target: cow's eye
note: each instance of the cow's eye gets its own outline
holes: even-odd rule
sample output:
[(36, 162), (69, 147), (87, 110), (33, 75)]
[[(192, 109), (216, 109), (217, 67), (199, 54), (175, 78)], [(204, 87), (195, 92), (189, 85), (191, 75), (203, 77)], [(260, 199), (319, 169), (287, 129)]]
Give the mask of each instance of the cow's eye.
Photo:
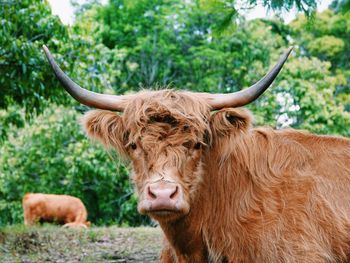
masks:
[(199, 149), (200, 149), (202, 144), (199, 142), (195, 144), (194, 149), (198, 150)]
[(136, 150), (137, 146), (135, 143), (131, 143), (130, 147), (134, 150)]
[(187, 148), (191, 148), (193, 144), (192, 143), (191, 141), (188, 141), (184, 143), (183, 142), (183, 146)]

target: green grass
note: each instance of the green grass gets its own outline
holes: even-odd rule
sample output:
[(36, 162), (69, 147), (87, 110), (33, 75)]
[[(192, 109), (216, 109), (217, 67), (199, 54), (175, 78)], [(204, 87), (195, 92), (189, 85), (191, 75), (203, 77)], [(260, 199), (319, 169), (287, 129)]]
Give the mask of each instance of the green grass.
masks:
[(27, 228), (22, 225), (4, 227), (0, 229), (0, 263), (24, 262), (28, 263), (47, 262), (84, 262), (88, 263), (101, 262), (159, 262), (159, 253), (161, 248), (162, 238), (161, 231), (157, 228), (146, 227), (134, 228), (102, 227), (93, 227), (89, 229), (65, 229), (58, 226), (50, 225), (39, 226)]

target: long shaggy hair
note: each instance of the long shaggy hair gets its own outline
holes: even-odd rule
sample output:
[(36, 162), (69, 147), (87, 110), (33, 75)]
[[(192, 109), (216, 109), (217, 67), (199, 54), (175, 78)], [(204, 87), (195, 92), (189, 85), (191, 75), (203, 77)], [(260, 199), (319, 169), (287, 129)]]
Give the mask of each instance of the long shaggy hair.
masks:
[(252, 128), (252, 115), (245, 109), (223, 109), (211, 115), (209, 108), (205, 101), (188, 93), (168, 90), (154, 92), (144, 91), (127, 105), (122, 116), (108, 111), (93, 111), (86, 114), (82, 121), (89, 137), (100, 140), (106, 147), (113, 147), (133, 163), (133, 179), (136, 189), (141, 199), (145, 184), (153, 173), (171, 167), (182, 188), (190, 208), (188, 213), (175, 220), (158, 220), (166, 237), (164, 249), (161, 256), (163, 262), (230, 262), (234, 263), (255, 262), (347, 262), (350, 250), (350, 140), (341, 137), (319, 136), (293, 130), (276, 131), (269, 128)]
[[(122, 117), (113, 112), (101, 110), (94, 110), (87, 113), (82, 119), (82, 124), (89, 137), (95, 139), (100, 140), (107, 148), (112, 146), (118, 150), (124, 157), (128, 157), (126, 149), (132, 143), (141, 140), (151, 147), (167, 138), (167, 140), (164, 144), (176, 144), (179, 138), (185, 136), (190, 140), (195, 140), (205, 131), (209, 131), (208, 117), (210, 112), (205, 100), (199, 99), (194, 103), (193, 98), (190, 93), (184, 92), (175, 92), (171, 90), (152, 91), (146, 91), (140, 92), (137, 97), (127, 105)], [(170, 134), (174, 136), (167, 136)]]
[[(348, 234), (350, 225), (350, 141), (343, 138), (320, 136), (292, 130), (275, 131), (268, 128), (251, 129), (250, 116), (242, 109), (226, 109), (211, 118), (211, 128), (214, 140), (210, 154), (205, 157), (211, 160), (206, 172), (211, 176), (205, 176), (201, 191), (210, 188), (206, 193), (203, 210), (207, 211), (202, 227), (205, 239), (214, 262), (220, 262), (220, 257), (226, 256), (229, 262), (345, 262), (349, 253), (350, 238)], [(237, 120), (234, 125), (230, 125), (228, 116), (234, 116)], [(220, 218), (219, 224), (215, 218)], [(215, 202), (207, 200), (220, 200)]]

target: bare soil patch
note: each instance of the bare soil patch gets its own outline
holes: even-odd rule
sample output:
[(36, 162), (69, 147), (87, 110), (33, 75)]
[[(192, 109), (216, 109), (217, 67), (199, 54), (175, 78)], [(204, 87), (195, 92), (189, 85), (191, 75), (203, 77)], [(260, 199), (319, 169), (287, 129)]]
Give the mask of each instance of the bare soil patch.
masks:
[(159, 256), (162, 240), (162, 235), (159, 228), (144, 227), (134, 228), (102, 227), (93, 227), (89, 229), (66, 229), (56, 226), (49, 226), (29, 228), (25, 228), (21, 226), (0, 229), (0, 263), (7, 263), (17, 262), (26, 263), (51, 262), (63, 263), (88, 262), (94, 263), (96, 262), (121, 263), (152, 263), (159, 262)]

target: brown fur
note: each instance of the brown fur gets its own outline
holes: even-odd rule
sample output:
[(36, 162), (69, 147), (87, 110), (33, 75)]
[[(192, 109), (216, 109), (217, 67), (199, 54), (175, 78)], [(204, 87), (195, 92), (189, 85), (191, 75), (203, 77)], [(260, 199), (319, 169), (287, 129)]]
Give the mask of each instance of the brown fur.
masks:
[(159, 221), (166, 237), (164, 249), (161, 256), (162, 262), (196, 263), (203, 262), (230, 262), (234, 263), (255, 262), (348, 262), (350, 250), (350, 140), (341, 137), (321, 136), (293, 130), (284, 130), (276, 131), (269, 128), (252, 128), (252, 118), (249, 112), (243, 109), (224, 109), (211, 115), (207, 103), (189, 93), (165, 90), (152, 92), (142, 92), (136, 99), (129, 102), (122, 117), (110, 111), (94, 111), (87, 113), (83, 119), (83, 124), (88, 135), (103, 142), (108, 147), (113, 147), (132, 161), (133, 167), (132, 178), (141, 203), (144, 198), (145, 186), (150, 182), (160, 180), (174, 181), (180, 185), (184, 194), (184, 202), (190, 207), (181, 214), (160, 215), (155, 213), (149, 215)]
[(87, 213), (86, 209), (84, 205), (79, 198), (67, 195), (41, 194), (43, 193), (26, 193), (23, 198), (24, 224), (29, 226), (34, 224), (39, 221), (46, 222), (54, 222), (64, 224), (63, 227), (73, 228), (74, 227), (81, 227), (86, 228), (91, 225), (87, 218)]

